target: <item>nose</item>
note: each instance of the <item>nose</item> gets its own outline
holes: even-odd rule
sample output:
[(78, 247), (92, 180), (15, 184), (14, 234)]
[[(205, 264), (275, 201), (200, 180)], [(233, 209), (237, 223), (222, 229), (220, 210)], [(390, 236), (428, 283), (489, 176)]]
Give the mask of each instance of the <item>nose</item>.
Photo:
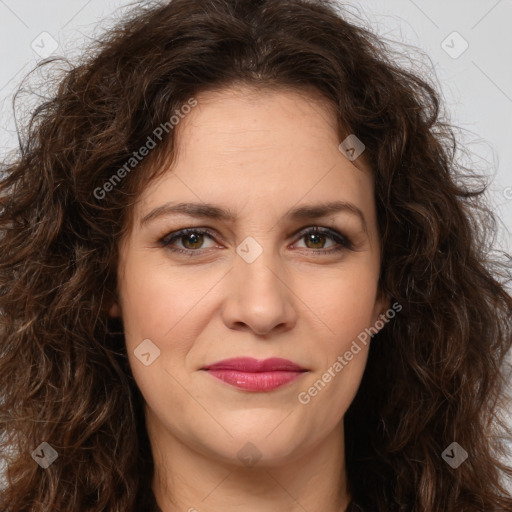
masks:
[(230, 329), (251, 331), (260, 336), (264, 336), (274, 331), (285, 331), (293, 328), (297, 320), (297, 310), (296, 305), (299, 300), (294, 294), (290, 286), (286, 271), (275, 257), (274, 259), (271, 250), (264, 251), (256, 260), (249, 263), (239, 256), (235, 258), (234, 267), (228, 275), (224, 284), (226, 299), (223, 306), (222, 315), (225, 323)]

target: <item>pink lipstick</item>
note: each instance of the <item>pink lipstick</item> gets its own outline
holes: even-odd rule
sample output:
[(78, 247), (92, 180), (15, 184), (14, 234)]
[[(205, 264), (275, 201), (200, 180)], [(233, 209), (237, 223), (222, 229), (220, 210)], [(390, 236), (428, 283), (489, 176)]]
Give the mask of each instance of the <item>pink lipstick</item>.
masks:
[(235, 358), (221, 361), (207, 366), (203, 368), (212, 376), (240, 389), (255, 392), (271, 391), (284, 385), (296, 379), (303, 373), (307, 371), (291, 361), (280, 358), (272, 358), (264, 360), (258, 360), (251, 358)]

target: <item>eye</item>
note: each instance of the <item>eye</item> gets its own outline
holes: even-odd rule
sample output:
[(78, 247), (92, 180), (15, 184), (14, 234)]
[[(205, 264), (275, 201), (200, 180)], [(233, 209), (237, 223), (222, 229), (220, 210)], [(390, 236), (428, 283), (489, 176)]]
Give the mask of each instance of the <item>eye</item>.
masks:
[[(353, 250), (353, 244), (349, 239), (337, 231), (329, 228), (324, 228), (315, 226), (302, 231), (298, 234), (299, 240), (305, 240), (306, 248), (319, 255), (323, 255), (346, 250)], [(174, 252), (186, 254), (191, 256), (202, 249), (206, 249), (214, 247), (214, 245), (204, 248), (205, 237), (213, 241), (214, 237), (213, 232), (208, 229), (201, 228), (188, 228), (167, 235), (159, 241), (160, 245)], [(324, 249), (325, 241), (330, 240), (335, 243), (328, 249)]]
[(300, 240), (305, 240), (306, 248), (311, 249), (324, 249), (325, 240), (330, 240), (335, 242), (329, 250), (315, 251), (323, 254), (337, 252), (344, 250), (353, 250), (353, 243), (346, 237), (337, 231), (327, 228), (314, 227), (306, 229), (299, 234)]
[[(202, 248), (204, 238), (207, 237), (213, 240), (213, 236), (209, 230), (189, 228), (191, 229), (184, 229), (166, 236), (160, 242), (162, 246), (168, 248), (173, 251), (183, 253), (189, 254), (192, 252), (197, 252), (197, 250)], [(176, 240), (181, 244), (183, 248), (172, 246)]]

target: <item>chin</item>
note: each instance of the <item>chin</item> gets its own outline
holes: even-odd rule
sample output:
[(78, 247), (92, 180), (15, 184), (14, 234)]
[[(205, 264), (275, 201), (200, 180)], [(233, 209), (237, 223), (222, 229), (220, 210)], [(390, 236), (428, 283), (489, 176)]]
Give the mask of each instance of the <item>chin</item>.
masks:
[(250, 467), (256, 466), (261, 467), (265, 466), (270, 467), (291, 463), (296, 459), (300, 458), (308, 443), (304, 441), (304, 431), (293, 431), (289, 429), (277, 427), (282, 417), (270, 428), (267, 424), (263, 425), (255, 423), (249, 428), (228, 429), (233, 437), (228, 438), (222, 445), (209, 445), (210, 457), (213, 452), (217, 458), (229, 464)]

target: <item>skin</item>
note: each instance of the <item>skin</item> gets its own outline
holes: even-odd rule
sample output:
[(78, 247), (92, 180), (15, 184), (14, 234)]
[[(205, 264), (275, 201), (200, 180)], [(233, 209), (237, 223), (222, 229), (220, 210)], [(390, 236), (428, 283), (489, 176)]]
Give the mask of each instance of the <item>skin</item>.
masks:
[[(340, 152), (334, 112), (328, 103), (310, 92), (302, 94), (288, 90), (257, 90), (244, 86), (199, 94), (197, 106), (180, 122), (176, 160), (167, 172), (144, 189), (135, 207), (133, 228), (120, 244), (118, 301), (109, 309), (112, 316), (122, 316), (131, 368), (146, 402), (146, 421), (155, 464), (153, 490), (163, 512), (190, 511), (229, 512), (242, 509), (246, 512), (308, 511), (337, 512), (347, 507), (343, 417), (358, 389), (366, 363), (368, 344), (305, 405), (297, 397), (311, 387), (348, 349), (363, 329), (373, 326), (390, 304), (376, 293), (381, 262), (372, 173), (359, 161), (351, 162)], [(204, 366), (230, 357), (287, 358), (307, 369), (298, 379), (270, 392), (249, 392), (231, 386), (201, 370)], [(177, 214), (156, 218), (142, 226), (139, 221), (153, 209), (166, 203), (211, 203), (231, 210), (236, 218), (231, 222)], [(344, 211), (313, 219), (289, 220), (284, 215), (292, 207), (344, 200), (362, 210), (367, 230), (358, 216)], [(190, 250), (191, 256), (175, 253), (158, 242), (167, 235), (186, 228), (210, 228), (215, 235), (177, 238), (170, 247)], [(151, 339), (161, 354), (147, 367), (133, 353), (143, 339)], [(355, 251), (344, 247), (329, 235), (307, 236), (302, 231), (317, 226), (333, 229), (352, 241)], [(256, 240), (263, 252), (250, 264), (235, 251), (248, 236)], [(253, 461), (241, 460), (237, 454), (245, 445)], [(338, 247), (343, 250), (329, 254), (325, 251)]]

